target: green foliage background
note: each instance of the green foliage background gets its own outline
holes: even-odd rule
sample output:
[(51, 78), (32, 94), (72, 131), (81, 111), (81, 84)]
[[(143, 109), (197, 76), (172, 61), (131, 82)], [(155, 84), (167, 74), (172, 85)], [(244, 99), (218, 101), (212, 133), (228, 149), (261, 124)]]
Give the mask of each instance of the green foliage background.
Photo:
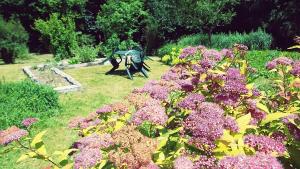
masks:
[(0, 16), (0, 59), (2, 58), (5, 63), (13, 63), (16, 57), (23, 57), (24, 59), (28, 53), (28, 49), (26, 45), (27, 42), (29, 37), (28, 33), (25, 30), (19, 21), (13, 20), (11, 20), (5, 21), (1, 15)]
[[(29, 40), (28, 44), (30, 51), (37, 52), (47, 52), (53, 48), (50, 39), (40, 37), (45, 35), (34, 27), (34, 22), (42, 20), (46, 22), (56, 13), (59, 19), (66, 18), (73, 18), (75, 26), (75, 32), (81, 33), (90, 38), (94, 46), (103, 43), (102, 53), (109, 53), (114, 44), (123, 42), (122, 47), (130, 47), (138, 43), (142, 44), (145, 49), (151, 54), (164, 43), (175, 40), (184, 35), (197, 34), (205, 32), (215, 34), (219, 32), (227, 33), (232, 32), (244, 32), (248, 33), (261, 27), (273, 36), (272, 48), (278, 48), (285, 49), (293, 44), (293, 37), (300, 34), (298, 19), (300, 14), (300, 1), (296, 0), (285, 1), (283, 0), (274, 1), (264, 0), (229, 0), (213, 1), (203, 0), (185, 0), (181, 1), (171, 0), (118, 0), (66, 0), (62, 1), (56, 0), (27, 1), (23, 0), (18, 1), (14, 0), (4, 0), (0, 2), (0, 13), (6, 21), (12, 18), (19, 19), (21, 23), (29, 34)], [(64, 29), (60, 29), (63, 35)], [(197, 4), (192, 8), (193, 4)]]

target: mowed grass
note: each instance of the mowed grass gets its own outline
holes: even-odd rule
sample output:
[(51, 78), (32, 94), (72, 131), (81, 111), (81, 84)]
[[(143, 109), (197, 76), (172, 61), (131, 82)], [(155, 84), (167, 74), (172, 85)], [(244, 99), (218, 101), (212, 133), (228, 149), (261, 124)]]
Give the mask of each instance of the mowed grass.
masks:
[[(76, 132), (68, 129), (68, 123), (71, 118), (77, 116), (85, 116), (105, 104), (122, 101), (125, 96), (131, 92), (134, 88), (143, 86), (148, 81), (151, 79), (159, 79), (160, 77), (169, 67), (157, 61), (147, 61), (147, 63), (151, 68), (148, 79), (142, 76), (138, 73), (134, 75), (134, 80), (129, 80), (124, 71), (124, 67), (119, 68), (116, 74), (112, 75), (104, 75), (111, 67), (110, 65), (104, 66), (97, 66), (64, 70), (68, 74), (70, 75), (82, 84), (83, 89), (80, 91), (60, 95), (60, 101), (62, 109), (60, 115), (48, 119), (40, 122), (38, 124), (33, 130), (36, 133), (47, 129), (47, 133), (44, 139), (50, 154), (57, 150), (61, 150), (68, 149), (78, 137)], [(16, 64), (8, 65), (0, 65), (0, 78), (5, 79), (5, 81), (18, 81), (27, 78), (22, 71), (22, 67), (26, 65), (35, 65), (42, 62), (51, 61), (52, 59), (51, 55), (44, 55), (40, 56), (33, 56), (29, 59), (20, 61)], [(0, 154), (0, 169), (25, 169), (23, 168), (32, 169), (47, 167), (47, 164), (38, 160), (27, 160), (18, 164), (16, 162), (20, 155), (20, 152), (11, 152), (7, 154)]]

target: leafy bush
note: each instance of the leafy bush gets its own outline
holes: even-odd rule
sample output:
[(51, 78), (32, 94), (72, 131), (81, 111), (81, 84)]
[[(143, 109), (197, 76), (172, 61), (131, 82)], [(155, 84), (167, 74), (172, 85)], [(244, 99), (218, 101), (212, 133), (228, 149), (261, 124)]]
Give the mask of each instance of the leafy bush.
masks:
[(98, 55), (98, 50), (99, 52), (98, 48), (96, 48), (92, 46), (85, 46), (87, 45), (80, 47), (72, 51), (72, 54), (73, 52), (75, 57), (71, 58), (69, 63), (73, 64), (82, 63), (91, 62), (95, 60)]
[[(263, 77), (267, 78), (273, 75), (270, 73), (265, 69), (265, 64), (269, 61), (278, 57), (283, 56), (287, 56), (294, 59), (300, 59), (300, 53), (298, 52), (276, 51), (278, 50), (260, 50), (262, 51), (256, 50), (252, 50), (247, 52), (246, 57), (249, 63), (249, 65), (257, 70), (256, 77)], [(178, 57), (181, 53), (180, 51), (184, 48), (179, 46), (181, 45), (167, 44), (166, 45), (159, 49), (158, 54), (163, 57), (161, 58), (162, 62), (169, 65), (173, 65), (177, 63), (176, 59), (178, 59)], [(176, 54), (178, 55), (174, 55), (174, 51), (180, 52)]]
[[(272, 41), (272, 36), (261, 29), (258, 29), (258, 30), (254, 32), (250, 32), (249, 34), (243, 33), (237, 33), (239, 32), (234, 33), (224, 34), (224, 33), (212, 35), (212, 43), (211, 48), (221, 49), (224, 48), (230, 48), (236, 43), (245, 44), (245, 45), (250, 47), (250, 49), (255, 50), (263, 50), (268, 49), (271, 47)], [(158, 49), (158, 54), (159, 56), (163, 56), (171, 52), (172, 47), (177, 47), (183, 48), (189, 46), (196, 46), (200, 45), (209, 46), (209, 40), (207, 35), (201, 34), (193, 34), (195, 35), (191, 35), (185, 36), (181, 38), (175, 43), (167, 44)]]
[(35, 21), (35, 28), (41, 33), (44, 38), (49, 41), (51, 48), (52, 51), (56, 58), (56, 59), (61, 60), (61, 59), (74, 57), (72, 50), (76, 49), (78, 47), (77, 38), (77, 32), (75, 32), (75, 23), (73, 19), (71, 17), (65, 16), (60, 17), (58, 13), (54, 13), (50, 16), (49, 20), (44, 21), (46, 20), (39, 19)]
[(294, 59), (300, 59), (300, 53), (296, 52), (288, 52), (284, 51), (270, 50), (260, 51), (252, 50), (254, 51), (249, 51), (246, 56), (246, 57), (249, 62), (250, 66), (256, 69), (257, 69), (257, 76), (260, 76), (268, 78), (270, 74), (265, 68), (266, 63), (278, 57), (283, 56), (287, 56)]
[(36, 84), (32, 82), (28, 81), (22, 81), (24, 82), (12, 83), (0, 83), (0, 128), (3, 129), (9, 126), (14, 125), (19, 125), (21, 121), (25, 118), (30, 117), (34, 117), (42, 119), (45, 119), (56, 114), (58, 111), (59, 106), (58, 99), (58, 94), (52, 88)]
[(84, 34), (80, 32), (78, 32), (77, 41), (79, 46), (89, 45), (93, 45), (95, 44), (95, 40), (94, 36), (88, 34)]
[(26, 45), (28, 41), (28, 34), (23, 27), (19, 21), (15, 21), (13, 20), (5, 21), (0, 15), (0, 58), (6, 63), (14, 63), (15, 59), (19, 57), (19, 58), (26, 57), (28, 53), (28, 49)]
[(125, 43), (120, 46), (125, 46), (129, 49), (136, 38), (139, 42), (142, 39), (138, 33), (145, 22), (145, 18), (146, 18), (148, 14), (144, 8), (144, 4), (143, 1), (137, 0), (122, 0), (118, 1), (112, 0), (108, 0), (105, 4), (101, 6), (101, 9), (97, 17), (97, 24), (100, 30), (104, 33), (105, 37), (106, 43), (104, 43), (105, 48), (103, 52), (109, 51), (104, 54), (108, 55), (117, 45), (120, 45), (120, 43)]
[[(247, 164), (249, 168), (257, 168), (256, 164), (250, 162), (255, 159), (262, 162), (269, 158), (266, 163), (258, 163), (265, 168), (273, 167), (284, 168), (275, 157), (284, 157), (290, 147), (299, 146), (297, 134), (293, 133), (296, 129), (299, 133), (299, 114), (290, 115), (300, 108), (297, 98), (298, 88), (295, 84), (300, 73), (299, 68), (289, 58), (282, 58), (274, 61), (278, 67), (277, 71), (284, 70), (283, 74), (289, 79), (284, 86), (294, 86), (288, 90), (276, 85), (277, 95), (265, 95), (264, 91), (260, 91), (252, 84), (248, 82), (248, 78), (254, 74), (244, 57), (247, 52), (245, 46), (239, 45), (232, 51), (225, 49), (220, 52), (202, 47), (195, 50), (191, 48), (183, 49), (183, 53), (177, 56), (180, 63), (173, 67), (158, 81), (151, 81), (141, 88), (133, 91), (127, 98), (125, 102), (107, 105), (90, 114), (87, 118), (78, 117), (71, 120), (70, 127), (76, 128), (83, 137), (75, 142), (75, 148), (79, 148), (79, 152), (73, 158), (79, 158), (86, 155), (86, 151), (90, 150), (87, 145), (92, 145), (99, 140), (103, 140), (103, 144), (99, 145), (101, 156), (97, 162), (93, 161), (83, 163), (75, 160), (75, 166), (104, 166), (109, 168), (125, 166), (129, 168), (136, 168), (152, 166), (164, 168), (182, 168), (187, 166), (199, 168), (217, 168), (217, 164), (222, 167), (232, 160), (239, 161), (238, 157), (244, 161), (232, 163), (238, 167)], [(293, 93), (288, 102), (283, 101), (282, 88), (286, 94)], [(275, 109), (268, 100), (277, 101), (277, 106)], [(282, 117), (290, 117), (291, 122), (283, 122)], [(288, 66), (292, 66), (293, 75), (286, 71)], [(281, 82), (283, 77), (278, 76), (276, 81)], [(287, 158), (288, 163), (296, 162)], [(148, 146), (143, 146), (146, 141)], [(293, 124), (293, 128), (287, 127)]]

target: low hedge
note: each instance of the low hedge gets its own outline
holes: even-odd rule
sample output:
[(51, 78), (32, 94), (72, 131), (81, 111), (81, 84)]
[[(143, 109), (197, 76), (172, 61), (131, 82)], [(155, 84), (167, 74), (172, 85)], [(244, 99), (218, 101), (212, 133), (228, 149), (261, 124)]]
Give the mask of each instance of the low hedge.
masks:
[(20, 82), (9, 83), (1, 82), (0, 85), (0, 129), (4, 129), (10, 126), (15, 125), (19, 125), (24, 118), (31, 117), (35, 117), (41, 119), (45, 119), (58, 113), (59, 111), (58, 93), (50, 87), (36, 84), (30, 81), (24, 81)]
[(238, 32), (226, 34), (224, 33), (216, 34), (212, 35), (212, 43), (210, 46), (209, 43), (208, 36), (205, 34), (198, 34), (190, 35), (182, 37), (175, 42), (173, 43), (168, 43), (163, 46), (159, 49), (157, 53), (159, 56), (163, 56), (171, 52), (173, 47), (174, 48), (183, 48), (189, 46), (196, 46), (201, 45), (206, 46), (212, 48), (220, 49), (225, 48), (230, 48), (236, 43), (238, 43), (243, 44), (247, 46), (252, 50), (263, 50), (270, 49), (272, 42), (272, 36), (261, 29), (256, 30), (258, 31), (247, 33), (238, 33)]

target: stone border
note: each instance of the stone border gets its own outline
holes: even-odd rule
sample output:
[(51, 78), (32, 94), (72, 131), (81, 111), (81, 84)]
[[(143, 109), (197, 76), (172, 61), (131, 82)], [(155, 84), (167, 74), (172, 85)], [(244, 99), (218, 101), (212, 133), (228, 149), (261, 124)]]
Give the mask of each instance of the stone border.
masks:
[(86, 67), (100, 65), (107, 65), (111, 63), (108, 61), (104, 62), (106, 63), (101, 63), (107, 58), (99, 58), (101, 59), (97, 59), (93, 62), (84, 63), (76, 64), (68, 64), (67, 61), (61, 62), (58, 64), (58, 67), (61, 69), (71, 69), (75, 68)]
[[(59, 75), (63, 78), (67, 80), (71, 85), (59, 87), (54, 88), (54, 90), (60, 93), (66, 93), (74, 91), (77, 91), (81, 89), (81, 84), (69, 75), (62, 71), (57, 68), (53, 67), (49, 70), (51, 70), (55, 73)], [(37, 83), (41, 84), (41, 83), (38, 79), (32, 72), (33, 71), (29, 70), (33, 68), (29, 66), (25, 66), (27, 67), (23, 67), (23, 70), (26, 75), (33, 81)], [(43, 65), (39, 65), (38, 67), (42, 66)]]

